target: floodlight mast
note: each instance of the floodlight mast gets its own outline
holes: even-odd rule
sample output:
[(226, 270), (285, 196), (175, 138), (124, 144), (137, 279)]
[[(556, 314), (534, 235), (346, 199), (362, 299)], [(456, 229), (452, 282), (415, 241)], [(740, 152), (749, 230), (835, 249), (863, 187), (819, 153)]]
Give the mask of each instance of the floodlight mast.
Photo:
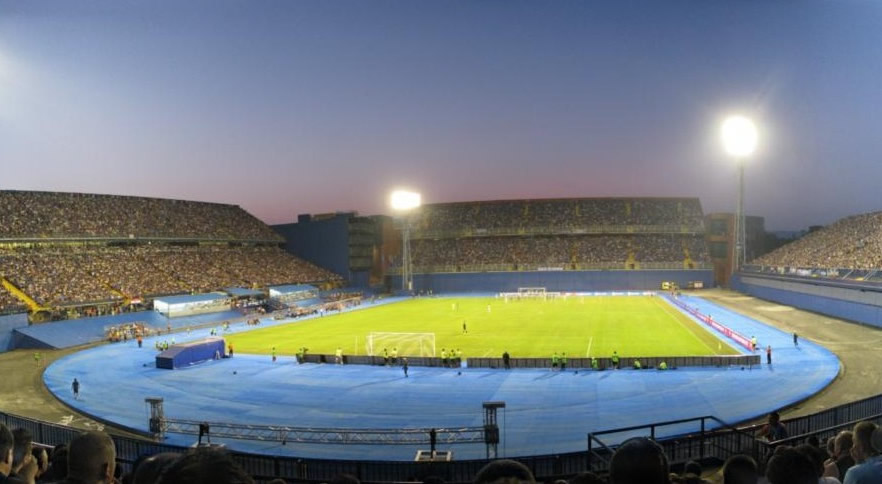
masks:
[(743, 208), (744, 192), (744, 167), (746, 159), (753, 153), (756, 147), (758, 137), (756, 127), (750, 119), (742, 116), (731, 116), (724, 121), (721, 131), (723, 144), (727, 153), (735, 159), (738, 170), (738, 190), (737, 207), (735, 219), (735, 242), (732, 273), (740, 269), (746, 261), (746, 222)]
[(406, 190), (394, 190), (390, 197), (390, 204), (393, 209), (401, 215), (403, 223), (402, 264), (402, 291), (409, 292), (413, 290), (412, 272), (412, 267), (410, 245), (410, 213), (421, 206), (421, 194)]

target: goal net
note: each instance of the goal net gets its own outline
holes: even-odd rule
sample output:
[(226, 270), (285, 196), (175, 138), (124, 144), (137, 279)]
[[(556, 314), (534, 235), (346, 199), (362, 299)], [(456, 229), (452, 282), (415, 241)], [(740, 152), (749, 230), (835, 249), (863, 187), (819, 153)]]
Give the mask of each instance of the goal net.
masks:
[(561, 296), (561, 292), (547, 292), (545, 287), (520, 287), (517, 292), (501, 292), (498, 296), (502, 298), (507, 302), (510, 300), (533, 299), (540, 299), (544, 300), (553, 299)]
[(381, 332), (372, 332), (367, 335), (366, 346), (367, 354), (371, 356), (382, 356), (384, 349), (388, 350), (391, 356), (393, 348), (397, 348), (398, 356), (420, 356), (435, 357), (435, 333), (403, 333)]

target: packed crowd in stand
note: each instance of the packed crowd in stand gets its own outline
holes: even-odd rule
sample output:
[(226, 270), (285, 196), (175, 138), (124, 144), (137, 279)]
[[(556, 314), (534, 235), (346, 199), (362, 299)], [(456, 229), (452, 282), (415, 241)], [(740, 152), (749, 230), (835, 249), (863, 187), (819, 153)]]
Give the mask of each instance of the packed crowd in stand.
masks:
[[(602, 475), (586, 472), (548, 482), (556, 484), (760, 484), (871, 484), (882, 482), (882, 430), (874, 423), (867, 421), (856, 424), (853, 431), (842, 432), (822, 447), (813, 438), (797, 446), (778, 445), (764, 462), (758, 462), (748, 455), (738, 454), (730, 456), (720, 468), (709, 472), (695, 461), (688, 461), (679, 472), (672, 472), (667, 454), (659, 444), (646, 437), (630, 438), (618, 446), (609, 463), (609, 472)], [(10, 430), (0, 422), (0, 481), (19, 484), (46, 483), (92, 484), (103, 483), (163, 484), (192, 483), (237, 484), (255, 482), (255, 477), (277, 484), (288, 481), (270, 476), (251, 476), (237, 461), (235, 455), (215, 448), (199, 447), (180, 453), (169, 452), (142, 456), (125, 472), (117, 462), (116, 444), (111, 437), (101, 431), (89, 431), (76, 436), (71, 442), (48, 449), (34, 444), (32, 434), (26, 429)], [(517, 460), (503, 459), (489, 462), (473, 478), (474, 484), (533, 484), (537, 482), (532, 471)], [(360, 484), (355, 475), (341, 474), (327, 482), (334, 484)], [(446, 480), (436, 475), (411, 478), (411, 482), (443, 484)], [(777, 422), (775, 429), (767, 425), (764, 430), (770, 432), (786, 432), (784, 425)]]
[(25, 307), (20, 301), (7, 291), (4, 287), (0, 286), (0, 314), (23, 311)]
[[(187, 292), (207, 292), (229, 287), (265, 287), (271, 285), (339, 280), (339, 276), (290, 255), (282, 249), (268, 246), (234, 247), (226, 245), (202, 246), (152, 245), (133, 246), (83, 246), (21, 249), (0, 249), (0, 274), (41, 305), (55, 306)], [(0, 297), (0, 304), (15, 302)]]
[[(0, 275), (38, 305), (45, 307), (69, 307), (162, 295), (212, 291), (232, 286), (261, 288), (271, 285), (339, 281), (339, 276), (290, 255), (277, 246), (283, 239), (270, 228), (238, 206), (212, 203), (106, 195), (13, 191), (0, 191)], [(24, 308), (23, 302), (5, 290), (0, 290), (0, 314)]]
[(561, 229), (572, 230), (600, 226), (683, 226), (698, 228), (703, 226), (703, 216), (699, 200), (694, 198), (676, 198), (648, 199), (636, 198), (608, 199), (523, 200), (455, 203), (425, 205), (412, 215), (412, 224), (416, 231), (426, 230), (433, 231), (461, 230), (467, 228), (479, 231), (483, 229), (528, 229)]
[[(599, 265), (625, 268), (625, 264), (660, 263), (675, 265), (690, 261), (699, 265), (709, 261), (707, 246), (702, 236), (703, 216), (699, 200), (692, 198), (603, 198), (595, 199), (524, 200), (456, 203), (426, 205), (411, 215), (412, 237), (412, 262), (415, 269), (452, 270), (466, 270), (470, 267), (495, 266), (507, 270), (534, 269), (540, 267), (575, 269), (581, 266)], [(400, 261), (393, 261), (393, 265), (400, 265)]]
[(281, 237), (266, 225), (238, 206), (212, 203), (138, 197), (71, 193), (8, 191), (0, 191), (0, 239), (43, 238), (184, 238), (238, 240), (265, 240), (282, 241)]
[(810, 233), (795, 241), (785, 245), (753, 261), (757, 265), (783, 267), (856, 269), (882, 269), (882, 212), (874, 212), (845, 218), (819, 230)]
[(411, 242), (413, 267), (466, 266), (488, 264), (569, 266), (573, 264), (590, 264), (603, 263), (624, 264), (631, 260), (637, 263), (654, 263), (658, 262), (683, 263), (688, 258), (697, 263), (708, 261), (707, 247), (702, 236), (664, 234), (654, 235), (596, 235), (534, 236), (530, 237), (508, 236), (415, 240)]

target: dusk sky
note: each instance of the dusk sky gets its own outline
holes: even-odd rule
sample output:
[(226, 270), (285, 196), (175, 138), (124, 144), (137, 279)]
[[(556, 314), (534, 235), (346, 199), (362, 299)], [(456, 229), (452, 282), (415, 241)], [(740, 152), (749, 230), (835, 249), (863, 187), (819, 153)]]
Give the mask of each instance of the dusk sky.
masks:
[(294, 221), (297, 214), (355, 210), (363, 214), (389, 213), (385, 199), (390, 188), (404, 185), (422, 192), (425, 203), (491, 199), (616, 196), (698, 196), (706, 212), (735, 210), (736, 168), (719, 143), (718, 126), (727, 113), (752, 115), (760, 128), (760, 146), (746, 168), (746, 213), (765, 216), (767, 230), (799, 229), (882, 207), (882, 1), (671, 0), (547, 1), (211, 0), (0, 0), (0, 189), (92, 192), (236, 203), (270, 224)]

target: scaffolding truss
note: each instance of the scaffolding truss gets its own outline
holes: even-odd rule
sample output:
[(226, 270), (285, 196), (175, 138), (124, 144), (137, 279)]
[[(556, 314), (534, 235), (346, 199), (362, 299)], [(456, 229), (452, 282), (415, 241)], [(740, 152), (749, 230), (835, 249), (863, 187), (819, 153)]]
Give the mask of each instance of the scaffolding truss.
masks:
[[(333, 444), (411, 445), (429, 445), (431, 429), (427, 428), (405, 429), (355, 429), (333, 428), (305, 428), (281, 426), (269, 426), (173, 419), (166, 418), (161, 421), (162, 433), (173, 433), (193, 435), (200, 435), (200, 425), (209, 425), (210, 437), (286, 443)], [(438, 444), (484, 443), (484, 427), (462, 427), (458, 428), (435, 428)]]
[(329, 444), (404, 445), (430, 445), (433, 455), (437, 444), (464, 444), (485, 443), (488, 458), (496, 457), (500, 435), (497, 419), (497, 410), (505, 407), (505, 402), (483, 402), (484, 426), (437, 428), (360, 429), (346, 428), (323, 428), (258, 425), (167, 418), (164, 413), (164, 403), (162, 398), (145, 398), (150, 407), (149, 429), (157, 440), (161, 440), (166, 433), (174, 433), (199, 436), (200, 445), (203, 437), (207, 437), (210, 444), (210, 437), (231, 439), (286, 443)]

